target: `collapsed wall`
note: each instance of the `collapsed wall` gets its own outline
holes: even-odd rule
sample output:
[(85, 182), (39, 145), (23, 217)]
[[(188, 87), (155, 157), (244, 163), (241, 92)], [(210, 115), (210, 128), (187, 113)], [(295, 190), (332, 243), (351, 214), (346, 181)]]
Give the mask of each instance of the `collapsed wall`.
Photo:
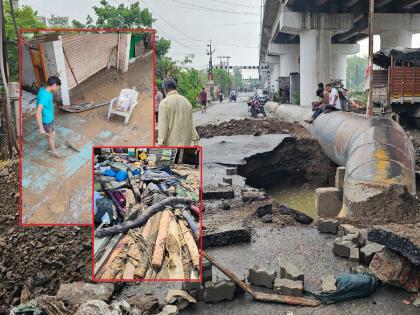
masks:
[[(416, 192), (414, 148), (410, 140), (400, 125), (388, 118), (378, 117), (369, 118), (358, 114), (342, 112), (335, 112), (320, 115), (311, 125), (304, 123), (304, 120), (310, 118), (312, 112), (310, 108), (293, 105), (282, 105), (272, 102), (268, 102), (265, 109), (282, 120), (300, 122), (317, 139), (324, 153), (338, 165), (346, 167), (344, 190), (343, 208), (339, 216), (348, 218), (352, 216), (353, 210), (359, 205), (387, 191), (391, 193), (395, 190), (389, 187), (400, 186), (414, 198)], [(391, 215), (393, 210), (390, 208), (384, 211)], [(409, 211), (417, 213), (418, 209), (414, 207)], [(388, 198), (393, 198), (391, 194)]]

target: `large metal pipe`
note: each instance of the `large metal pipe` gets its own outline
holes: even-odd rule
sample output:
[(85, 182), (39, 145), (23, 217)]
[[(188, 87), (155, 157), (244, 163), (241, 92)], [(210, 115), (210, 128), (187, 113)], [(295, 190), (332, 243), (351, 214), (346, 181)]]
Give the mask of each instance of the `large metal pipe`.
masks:
[(266, 106), (266, 110), (281, 119), (291, 122), (295, 121), (301, 123), (319, 142), (325, 154), (338, 165), (346, 167), (344, 190), (343, 207), (339, 217), (351, 217), (351, 207), (352, 203), (360, 202), (383, 192), (393, 184), (405, 186), (412, 195), (416, 195), (415, 168), (415, 152), (412, 143), (401, 126), (389, 118), (375, 117), (370, 118), (363, 115), (338, 111), (320, 115), (311, 126), (303, 121), (310, 118), (312, 114), (311, 108), (294, 105), (281, 105), (270, 101)]

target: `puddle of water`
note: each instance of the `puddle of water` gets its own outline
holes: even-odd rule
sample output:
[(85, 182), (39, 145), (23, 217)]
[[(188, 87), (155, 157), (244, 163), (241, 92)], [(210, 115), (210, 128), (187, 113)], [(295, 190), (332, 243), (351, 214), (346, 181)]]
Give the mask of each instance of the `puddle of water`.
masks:
[(315, 205), (315, 188), (307, 188), (303, 189), (302, 186), (285, 186), (280, 186), (266, 188), (266, 192), (281, 204), (286, 204), (290, 208), (300, 211), (314, 218), (318, 217), (317, 216)]

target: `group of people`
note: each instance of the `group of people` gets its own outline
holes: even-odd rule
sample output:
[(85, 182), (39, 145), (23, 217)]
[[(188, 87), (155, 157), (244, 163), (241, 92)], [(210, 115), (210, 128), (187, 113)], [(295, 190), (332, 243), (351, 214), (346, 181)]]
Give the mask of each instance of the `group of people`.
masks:
[(325, 88), (323, 83), (319, 83), (317, 88), (316, 94), (319, 99), (319, 101), (312, 103), (313, 110), (314, 112), (311, 118), (304, 121), (310, 124), (314, 123), (313, 122), (320, 114), (338, 110), (344, 110), (345, 105), (348, 94), (348, 90), (344, 88), (343, 82), (339, 83), (340, 93), (337, 88), (333, 87), (332, 83), (325, 84)]

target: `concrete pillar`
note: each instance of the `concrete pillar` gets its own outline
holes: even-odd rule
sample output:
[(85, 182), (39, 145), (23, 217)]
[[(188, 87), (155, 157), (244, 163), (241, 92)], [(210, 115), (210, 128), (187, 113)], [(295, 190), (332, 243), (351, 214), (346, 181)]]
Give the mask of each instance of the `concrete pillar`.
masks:
[[(280, 62), (276, 64), (270, 64), (270, 75), (271, 87), (274, 92), (277, 92), (278, 90), (279, 82), (278, 82), (280, 74)], [(280, 61), (279, 57), (278, 60)]]
[(56, 65), (57, 73), (61, 81), (61, 85), (60, 90), (62, 105), (66, 106), (70, 105), (70, 100), (68, 83), (67, 76), (66, 68), (66, 64), (63, 50), (62, 41), (61, 39), (57, 41), (53, 41), (53, 46), (56, 63)]
[(292, 73), (299, 72), (299, 54), (296, 54), (289, 53), (285, 54), (280, 55), (280, 77), (289, 77), (291, 72)]
[(411, 31), (403, 30), (391, 30), (389, 31), (384, 31), (380, 33), (381, 43), (381, 49), (388, 48), (400, 47), (407, 48), (412, 48), (412, 38), (413, 34)]
[(300, 100), (301, 106), (311, 106), (311, 104), (314, 100), (314, 95), (319, 82), (329, 82), (331, 78), (331, 40), (333, 32), (330, 30), (305, 30), (300, 33), (300, 69), (301, 67), (300, 82), (301, 86), (300, 93)]
[(123, 73), (128, 71), (129, 63), (129, 55), (131, 39), (131, 34), (120, 34), (119, 36), (118, 49), (118, 57), (117, 68)]
[(332, 73), (332, 79), (337, 80), (343, 80), (345, 85), (346, 81), (347, 61), (347, 54), (343, 54), (337, 53), (331, 55)]

